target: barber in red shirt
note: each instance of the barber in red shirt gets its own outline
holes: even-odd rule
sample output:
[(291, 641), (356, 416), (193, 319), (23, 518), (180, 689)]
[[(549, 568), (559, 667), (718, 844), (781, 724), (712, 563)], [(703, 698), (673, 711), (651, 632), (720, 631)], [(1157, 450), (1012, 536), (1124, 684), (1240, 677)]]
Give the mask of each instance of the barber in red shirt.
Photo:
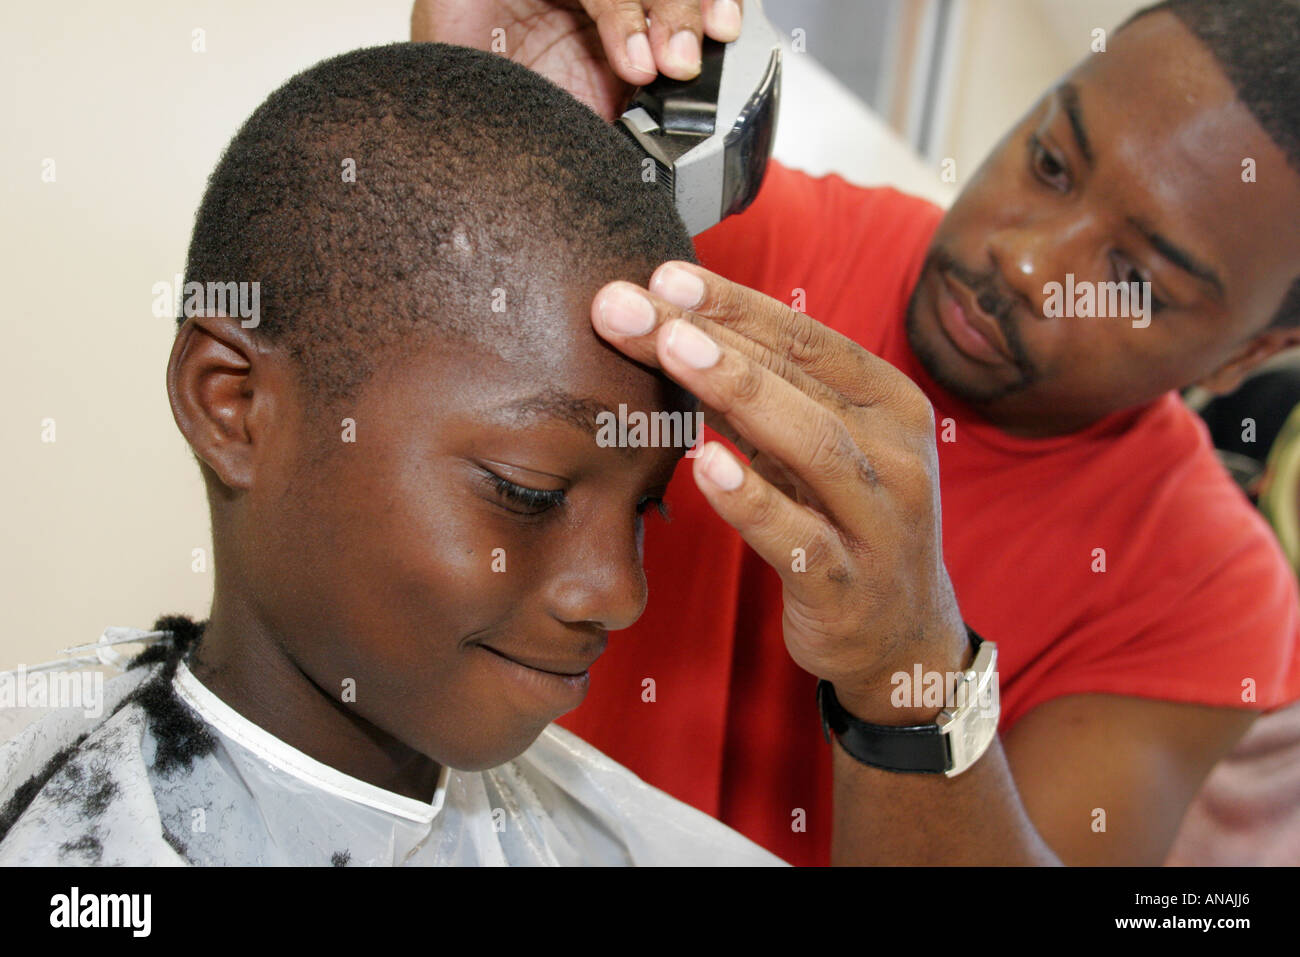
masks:
[[(832, 385), (850, 434), (892, 496), (866, 540), (837, 525), (854, 558), (840, 571), (857, 585), (856, 621), (874, 637), (875, 660), (851, 664), (812, 653), (816, 628), (798, 618), (801, 581), (698, 462), (680, 469), (669, 492), (673, 521), (647, 529), (645, 564), (651, 599), (643, 619), (609, 646), (586, 703), (563, 723), (652, 783), (715, 815), (794, 863), (826, 863), (835, 829), (838, 861), (1160, 863), (1202, 779), (1259, 714), (1300, 697), (1300, 632), (1295, 583), (1270, 533), (1216, 462), (1204, 429), (1173, 392), (1196, 381), (1223, 393), (1269, 356), (1300, 341), (1300, 173), (1296, 52), (1285, 45), (1300, 29), (1295, 3), (1252, 0), (1232, 6), (1184, 0), (1138, 16), (1045, 96), (1004, 139), (947, 213), (888, 189), (859, 189), (834, 176), (816, 179), (773, 165), (755, 206), (699, 237), (699, 261), (709, 269), (788, 305), (753, 296), (698, 268), (663, 266), (649, 286), (660, 325), (643, 341), (596, 329), (631, 356), (661, 365), (714, 409), (734, 401), (719, 383), (663, 359), (663, 323), (684, 309), (725, 348), (721, 370), (758, 351), (806, 396)], [(898, 672), (962, 669), (958, 617), (1000, 649), (1001, 737), (969, 772), (952, 779), (869, 769), (822, 742), (814, 678), (841, 668), (848, 711), (877, 725), (933, 722), (936, 710), (881, 707)], [(613, 70), (589, 58), (591, 24), (576, 5), (534, 0), (538, 20), (494, 3), (474, 5), (491, 24), (505, 26), (511, 54), (613, 117), (630, 84), (651, 78), (634, 66), (645, 21), (618, 4), (587, 0)], [(1049, 302), (1053, 286), (1132, 281), (1151, 283), (1149, 321), (1065, 316)], [(654, 3), (647, 47), (665, 74), (688, 78), (691, 46), (674, 27), (700, 36), (698, 5)], [(486, 46), (491, 38), (445, 2), (416, 3), (413, 37)], [(907, 375), (933, 407), (934, 439), (916, 441), (917, 399), (833, 336), (817, 336), (790, 303)], [(942, 485), (942, 569), (933, 581), (926, 566), (928, 525), (926, 468), (936, 450)], [(757, 457), (734, 496), (781, 477)], [(874, 822), (844, 839), (848, 803)], [(783, 424), (791, 432), (817, 427), (811, 405)], [(828, 514), (835, 510), (805, 494), (793, 504)], [(855, 456), (826, 452), (832, 471)], [(711, 34), (723, 40), (733, 25), (711, 21)]]

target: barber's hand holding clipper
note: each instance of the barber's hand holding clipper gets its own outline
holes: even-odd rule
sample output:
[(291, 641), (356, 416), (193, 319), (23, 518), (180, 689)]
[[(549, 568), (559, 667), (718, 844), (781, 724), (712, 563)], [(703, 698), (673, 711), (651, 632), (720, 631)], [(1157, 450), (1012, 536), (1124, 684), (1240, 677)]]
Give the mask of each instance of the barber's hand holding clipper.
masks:
[[(747, 465), (718, 442), (709, 442), (692, 462), (695, 481), (714, 509), (777, 571), (783, 582), (785, 644), (799, 666), (832, 684), (841, 709), (858, 722), (887, 727), (933, 724), (940, 709), (892, 707), (890, 678), (896, 671), (958, 673), (973, 667), (973, 652), (942, 557), (940, 499), (933, 413), (927, 397), (902, 372), (807, 315), (692, 264), (668, 262), (655, 271), (647, 290), (626, 282), (609, 283), (594, 299), (591, 316), (597, 333), (632, 359), (658, 367), (700, 399), (708, 425), (736, 443), (751, 460)], [(961, 774), (895, 772), (868, 765), (834, 744), (836, 819), (833, 856), (836, 863), (1053, 863), (1056, 859), (1028, 820), (995, 735), (980, 756)]]
[[(621, 113), (635, 87), (650, 83), (660, 73), (675, 80), (690, 80), (700, 73), (701, 41), (704, 35), (725, 43), (735, 40), (741, 32), (742, 0), (439, 0), (416, 0), (412, 14), (412, 40), (449, 43), (501, 53), (560, 85), (610, 122)], [(504, 50), (492, 46), (499, 40), (504, 43)]]

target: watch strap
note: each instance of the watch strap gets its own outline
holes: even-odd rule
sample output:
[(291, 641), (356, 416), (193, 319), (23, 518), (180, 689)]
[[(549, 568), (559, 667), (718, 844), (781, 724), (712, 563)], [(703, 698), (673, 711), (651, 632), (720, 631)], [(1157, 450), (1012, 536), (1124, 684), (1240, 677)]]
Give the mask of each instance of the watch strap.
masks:
[(859, 721), (840, 706), (831, 683), (824, 680), (818, 682), (818, 698), (822, 716), (824, 734), (829, 743), (832, 730), (845, 750), (858, 761), (886, 770), (901, 772), (942, 774), (950, 767), (951, 761), (948, 742), (936, 725), (902, 726), (881, 726)]
[[(895, 772), (944, 774), (953, 767), (950, 741), (937, 724), (906, 726), (888, 726), (871, 724), (854, 717), (840, 705), (831, 682), (820, 680), (817, 687), (817, 697), (825, 738), (829, 742), (833, 730), (843, 749), (857, 760), (871, 766)], [(984, 640), (966, 625), (969, 639), (976, 654)]]

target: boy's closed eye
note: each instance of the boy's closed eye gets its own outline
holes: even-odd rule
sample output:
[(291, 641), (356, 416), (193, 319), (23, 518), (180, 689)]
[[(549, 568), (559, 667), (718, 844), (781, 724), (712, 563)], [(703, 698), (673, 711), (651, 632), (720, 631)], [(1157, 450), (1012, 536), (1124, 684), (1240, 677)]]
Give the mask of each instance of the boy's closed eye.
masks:
[[(516, 483), (485, 467), (481, 469), (484, 482), (501, 501), (502, 507), (509, 511), (520, 515), (537, 516), (564, 505), (568, 499), (566, 489), (541, 489)], [(663, 500), (664, 489), (659, 489), (643, 496), (636, 505), (636, 513), (639, 517), (654, 508), (666, 521), (670, 518), (669, 505)]]

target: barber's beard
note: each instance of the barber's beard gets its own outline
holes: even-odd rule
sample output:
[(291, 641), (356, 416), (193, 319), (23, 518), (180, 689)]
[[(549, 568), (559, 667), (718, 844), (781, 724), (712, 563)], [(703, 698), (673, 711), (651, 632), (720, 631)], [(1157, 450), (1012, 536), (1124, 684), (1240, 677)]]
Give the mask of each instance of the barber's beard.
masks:
[[(929, 376), (948, 393), (972, 406), (986, 406), (1027, 389), (1039, 381), (1040, 375), (1027, 353), (1012, 314), (1016, 304), (1014, 299), (1003, 292), (994, 273), (983, 274), (967, 270), (944, 249), (936, 247), (930, 251), (908, 304), (905, 319), (905, 331), (912, 351)], [(917, 313), (919, 292), (926, 279), (932, 276), (939, 278), (948, 271), (973, 291), (981, 308), (995, 319), (1011, 351), (1019, 377), (1008, 383), (972, 383), (959, 377), (946, 368), (939, 353), (924, 337)], [(931, 335), (939, 337), (945, 336), (935, 317), (931, 327)]]

